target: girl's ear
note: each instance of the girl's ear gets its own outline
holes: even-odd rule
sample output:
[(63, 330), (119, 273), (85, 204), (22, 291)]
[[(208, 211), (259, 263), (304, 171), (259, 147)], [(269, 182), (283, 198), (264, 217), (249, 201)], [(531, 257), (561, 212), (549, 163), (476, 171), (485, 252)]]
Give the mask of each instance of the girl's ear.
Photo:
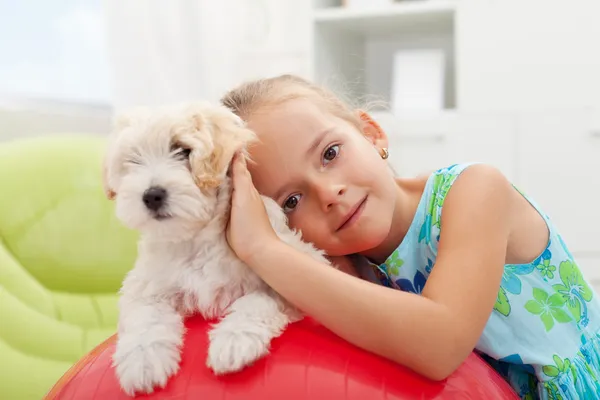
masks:
[(379, 150), (388, 147), (388, 139), (386, 134), (379, 124), (366, 112), (362, 110), (357, 110), (356, 112), (362, 124), (362, 132), (365, 137)]

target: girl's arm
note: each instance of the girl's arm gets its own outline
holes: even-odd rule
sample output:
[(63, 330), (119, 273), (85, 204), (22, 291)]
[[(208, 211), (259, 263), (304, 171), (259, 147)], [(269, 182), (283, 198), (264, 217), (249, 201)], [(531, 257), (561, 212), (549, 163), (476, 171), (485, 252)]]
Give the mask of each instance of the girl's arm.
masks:
[(441, 222), (444, 228), (440, 240), (437, 262), (421, 296), (392, 289), (370, 283), (323, 265), (271, 236), (269, 240), (261, 240), (262, 250), (254, 249), (245, 260), (274, 290), (338, 335), (353, 344), (404, 365), (432, 379), (444, 379), (456, 369), (472, 351), (488, 319), (496, 300), (504, 264), (509, 232), (509, 203), (511, 186), (497, 170), (484, 165), (474, 165), (465, 170), (457, 180), (446, 198)]

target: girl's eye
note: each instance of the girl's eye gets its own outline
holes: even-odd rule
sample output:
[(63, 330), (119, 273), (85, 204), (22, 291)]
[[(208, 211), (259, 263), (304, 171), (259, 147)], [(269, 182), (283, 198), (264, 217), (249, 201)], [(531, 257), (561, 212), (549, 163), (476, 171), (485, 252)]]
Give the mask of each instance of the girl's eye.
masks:
[(328, 147), (323, 154), (323, 163), (326, 164), (335, 159), (339, 154), (340, 149), (340, 145), (333, 145), (329, 147)]
[(283, 210), (286, 214), (294, 210), (297, 206), (300, 200), (300, 195), (296, 195), (292, 196), (287, 199), (286, 200), (283, 205)]

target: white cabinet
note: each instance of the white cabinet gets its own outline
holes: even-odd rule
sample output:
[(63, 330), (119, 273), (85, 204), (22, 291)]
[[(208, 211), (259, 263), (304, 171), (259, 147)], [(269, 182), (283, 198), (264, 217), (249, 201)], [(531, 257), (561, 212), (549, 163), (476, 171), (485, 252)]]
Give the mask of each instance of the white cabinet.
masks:
[(555, 1), (541, 0), (448, 0), (390, 1), (388, 5), (373, 5), (362, 7), (344, 7), (341, 0), (314, 0), (313, 17), (310, 21), (312, 78), (346, 94), (354, 100), (373, 95), (390, 101), (393, 78), (392, 58), (395, 51), (410, 49), (433, 49), (443, 51), (445, 58), (444, 108), (478, 112), (538, 110), (589, 106), (600, 107), (600, 52), (596, 50), (600, 41), (600, 0)]
[(341, 7), (340, 1), (324, 0), (315, 0), (312, 27), (313, 34), (311, 59), (312, 69), (312, 79), (331, 88), (356, 102), (374, 96), (387, 102), (392, 99), (393, 67), (394, 54), (400, 50), (427, 49), (440, 51), (444, 56), (444, 109), (452, 109), (455, 105), (454, 85), (455, 81), (454, 54), (454, 14), (457, 2), (453, 0), (415, 1), (390, 2), (386, 5), (368, 5), (364, 7)]
[(519, 174), (517, 184), (536, 201), (553, 220), (573, 253), (600, 253), (600, 128), (598, 115), (590, 111), (565, 111), (550, 113), (536, 113), (519, 116), (517, 163)]
[(511, 181), (516, 177), (515, 162), (515, 147), (516, 143), (515, 118), (510, 115), (469, 114), (449, 112), (421, 117), (394, 117), (390, 114), (373, 114), (389, 136), (390, 144), (390, 161), (395, 171), (401, 176), (412, 176), (429, 172), (435, 169), (448, 166), (455, 163), (472, 162), (482, 162), (497, 166)]

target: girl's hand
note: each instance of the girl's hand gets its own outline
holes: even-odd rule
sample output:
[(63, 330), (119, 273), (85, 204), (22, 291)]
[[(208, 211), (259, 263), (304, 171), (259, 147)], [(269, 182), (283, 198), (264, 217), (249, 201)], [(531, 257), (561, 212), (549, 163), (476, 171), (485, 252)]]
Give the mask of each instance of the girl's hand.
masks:
[(233, 191), (230, 218), (226, 233), (229, 245), (240, 259), (248, 264), (252, 255), (264, 250), (273, 239), (278, 240), (269, 220), (261, 197), (253, 183), (243, 155), (237, 153), (232, 164)]

